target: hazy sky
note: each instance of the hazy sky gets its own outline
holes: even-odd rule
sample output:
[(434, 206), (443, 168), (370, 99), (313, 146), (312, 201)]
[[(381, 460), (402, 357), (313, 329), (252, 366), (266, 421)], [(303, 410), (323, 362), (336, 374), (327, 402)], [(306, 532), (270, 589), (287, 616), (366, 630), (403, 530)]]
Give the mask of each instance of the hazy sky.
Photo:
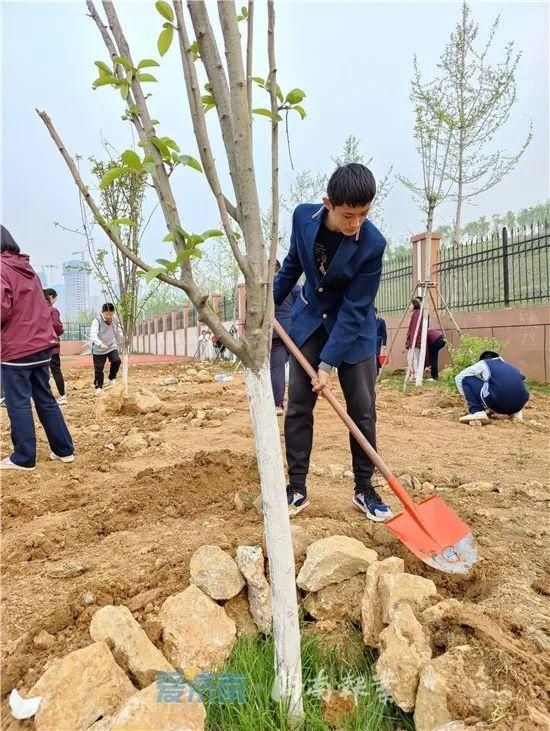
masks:
[[(412, 114), (409, 96), (413, 53), (417, 54), (424, 76), (428, 79), (461, 11), (459, 2), (293, 2), (277, 2), (277, 55), (279, 82), (284, 90), (297, 86), (307, 91), (307, 119), (292, 118), (291, 131), (295, 171), (308, 168), (320, 172), (331, 172), (331, 157), (337, 155), (349, 133), (357, 135), (377, 177), (382, 177), (391, 165), (395, 173), (419, 179), (420, 169), (412, 132)], [(78, 236), (55, 229), (53, 220), (74, 228), (79, 225), (78, 194), (67, 169), (34, 109), (47, 110), (71, 154), (102, 156), (101, 135), (122, 151), (133, 143), (129, 126), (120, 119), (123, 110), (120, 96), (108, 86), (93, 92), (94, 60), (108, 58), (95, 24), (87, 17), (84, 2), (19, 2), (2, 3), (3, 99), (2, 220), (36, 265), (60, 264), (83, 246)], [(513, 174), (465, 210), (465, 220), (535, 204), (549, 197), (549, 73), (548, 6), (545, 2), (472, 2), (472, 10), (484, 40), (494, 17), (502, 16), (494, 47), (500, 51), (512, 39), (522, 54), (518, 75), (519, 100), (498, 142), (514, 150), (524, 138), (531, 118), (534, 129), (533, 141)], [(149, 108), (161, 123), (160, 132), (176, 139), (183, 151), (198, 157), (189, 120), (178, 48), (176, 43), (154, 71), (160, 83), (147, 85), (153, 94)], [(186, 229), (198, 232), (219, 224), (205, 179), (189, 167), (175, 172), (175, 191)], [(120, 2), (116, 3), (135, 59), (158, 56), (155, 43), (162, 21), (152, 3)], [(408, 192), (396, 181), (384, 208), (386, 232), (395, 243), (423, 229), (425, 222)], [(263, 205), (269, 203), (269, 121), (259, 117), (255, 123), (257, 171)], [(164, 221), (157, 213), (145, 237), (145, 256), (150, 260), (167, 253)], [(254, 74), (266, 76), (265, 42), (259, 38), (265, 15), (262, 1), (257, 3), (257, 43)], [(293, 178), (283, 137), (281, 144), (282, 193)], [(440, 208), (436, 224), (451, 222), (452, 206)], [(268, 106), (265, 92), (258, 91), (257, 106)], [(220, 162), (224, 153), (218, 141), (215, 154)]]

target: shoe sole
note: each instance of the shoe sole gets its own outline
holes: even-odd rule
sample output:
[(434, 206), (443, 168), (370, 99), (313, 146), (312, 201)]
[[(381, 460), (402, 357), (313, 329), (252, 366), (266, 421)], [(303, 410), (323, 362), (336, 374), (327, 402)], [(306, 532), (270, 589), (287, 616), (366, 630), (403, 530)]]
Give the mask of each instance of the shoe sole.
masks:
[(55, 458), (50, 456), (50, 460), (53, 461), (60, 461), (64, 463), (69, 463), (73, 462), (75, 458), (73, 454), (69, 457), (60, 457), (56, 455), (55, 454)]
[(373, 522), (379, 523), (383, 523), (390, 519), (394, 515), (390, 515), (387, 517), (378, 517), (374, 516), (367, 511), (358, 503), (354, 499), (352, 502), (353, 508), (364, 515)]
[(479, 422), (482, 424), (487, 424), (491, 423), (489, 417), (483, 418), (476, 418), (464, 419), (462, 416), (459, 420), (459, 423), (463, 423), (468, 424), (472, 422)]
[(2, 464), (0, 464), (0, 470), (22, 471), (32, 471), (36, 469), (36, 467), (30, 467), (30, 468), (19, 466), (13, 465), (15, 466), (10, 466)]
[(292, 517), (296, 516), (310, 505), (310, 502), (308, 498), (307, 500), (306, 500), (299, 506), (289, 506), (289, 516)]

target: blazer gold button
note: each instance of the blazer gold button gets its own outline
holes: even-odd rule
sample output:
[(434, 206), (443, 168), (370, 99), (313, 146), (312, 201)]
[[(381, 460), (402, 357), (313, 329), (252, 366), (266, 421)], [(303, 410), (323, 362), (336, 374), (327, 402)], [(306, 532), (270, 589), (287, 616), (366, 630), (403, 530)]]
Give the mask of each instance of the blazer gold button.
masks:
[(323, 287), (319, 287), (318, 290), (319, 293), (322, 293), (324, 291)]
[(323, 319), (327, 319), (328, 317), (329, 316), (325, 313), (323, 313), (322, 317)]

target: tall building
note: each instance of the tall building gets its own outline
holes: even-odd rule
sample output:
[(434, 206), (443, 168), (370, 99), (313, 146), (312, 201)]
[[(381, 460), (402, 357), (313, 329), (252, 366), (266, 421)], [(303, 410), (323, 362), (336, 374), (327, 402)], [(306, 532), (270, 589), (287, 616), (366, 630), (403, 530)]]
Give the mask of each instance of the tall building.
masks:
[(63, 275), (65, 283), (65, 320), (77, 322), (82, 313), (88, 313), (90, 309), (89, 278), (88, 264), (84, 261), (80, 260), (71, 260), (63, 263)]

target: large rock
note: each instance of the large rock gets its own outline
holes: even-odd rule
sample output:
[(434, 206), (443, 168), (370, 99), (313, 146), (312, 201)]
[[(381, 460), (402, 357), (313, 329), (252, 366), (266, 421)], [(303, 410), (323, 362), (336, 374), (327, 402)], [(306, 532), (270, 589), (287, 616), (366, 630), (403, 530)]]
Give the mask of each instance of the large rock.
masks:
[(365, 573), (360, 573), (350, 579), (335, 584), (331, 584), (307, 596), (303, 603), (304, 609), (317, 620), (325, 620), (329, 619), (339, 621), (348, 619), (357, 624), (361, 622), (361, 604), (365, 588)]
[(368, 567), (366, 574), (365, 588), (361, 605), (361, 620), (364, 642), (366, 646), (373, 647), (377, 647), (379, 640), (379, 636), (384, 627), (384, 623), (382, 619), (382, 610), (380, 601), (378, 585), (380, 577), (386, 574), (398, 574), (404, 572), (404, 563), (403, 559), (396, 557), (391, 557), (379, 562), (375, 562)]
[(175, 694), (162, 684), (162, 676), (159, 680), (131, 697), (118, 712), (112, 721), (110, 731), (203, 731), (206, 715), (205, 709), (198, 694), (191, 686), (182, 683), (176, 686)]
[(250, 612), (260, 632), (267, 634), (271, 633), (272, 623), (271, 589), (264, 573), (264, 559), (262, 549), (257, 546), (239, 546), (236, 551), (236, 563), (246, 580)]
[(297, 577), (298, 586), (308, 592), (318, 591), (328, 585), (346, 580), (359, 573), (364, 573), (370, 564), (377, 560), (377, 555), (375, 551), (368, 548), (362, 543), (356, 539), (341, 535), (337, 535), (315, 541), (308, 547), (306, 559)]
[(110, 648), (117, 662), (134, 681), (139, 688), (144, 688), (154, 682), (158, 671), (173, 671), (174, 669), (161, 653), (153, 644), (127, 607), (107, 605), (97, 611), (92, 618), (90, 626), (90, 635), (94, 641), (104, 641)]
[(206, 545), (199, 548), (193, 555), (190, 562), (190, 583), (196, 585), (206, 594), (216, 600), (228, 600), (239, 594), (245, 585), (245, 581), (234, 559), (226, 552), (214, 545)]
[(235, 622), (237, 630), (237, 637), (246, 636), (253, 637), (257, 637), (259, 633), (258, 628), (251, 614), (246, 594), (242, 593), (224, 603), (224, 609), (228, 616)]
[(437, 596), (437, 589), (433, 581), (419, 576), (405, 573), (395, 573), (382, 575), (379, 580), (379, 591), (383, 623), (388, 624), (392, 620), (393, 612), (400, 602), (404, 601), (408, 603), (417, 611), (421, 611), (427, 608)]
[(236, 640), (236, 626), (234, 621), (228, 617), (224, 610), (197, 587), (192, 585), (182, 592), (168, 597), (162, 606), (159, 615), (163, 630), (162, 635), (165, 654), (174, 666), (185, 671), (188, 677), (198, 672), (214, 670), (226, 661)]
[(121, 382), (110, 388), (104, 390), (97, 402), (97, 412), (112, 415), (124, 414), (127, 415), (136, 415), (159, 411), (162, 407), (162, 402), (155, 394), (146, 389), (129, 386), (127, 395)]
[(380, 633), (381, 652), (376, 664), (376, 671), (381, 685), (393, 698), (396, 704), (405, 711), (410, 711), (414, 709), (417, 688), (421, 671), (431, 658), (431, 645), (427, 634), (416, 618), (410, 606), (403, 602), (396, 607), (393, 613), (393, 619), (390, 625)]
[(438, 731), (453, 719), (480, 718), (485, 721), (490, 721), (498, 708), (504, 707), (512, 701), (511, 691), (499, 691), (491, 688), (491, 681), (481, 657), (472, 646), (464, 645), (453, 648), (424, 666), (419, 681), (414, 718), (417, 731)]
[(293, 523), (291, 526), (291, 532), (294, 556), (297, 571), (304, 562), (306, 557), (307, 549), (315, 539), (305, 528), (300, 525)]
[(117, 664), (107, 645), (103, 642), (99, 642), (75, 651), (52, 663), (29, 692), (29, 697), (40, 696), (44, 698), (34, 718), (36, 731), (60, 731), (60, 729), (86, 729), (99, 719), (113, 714), (131, 696), (135, 693), (135, 689), (123, 671)]

